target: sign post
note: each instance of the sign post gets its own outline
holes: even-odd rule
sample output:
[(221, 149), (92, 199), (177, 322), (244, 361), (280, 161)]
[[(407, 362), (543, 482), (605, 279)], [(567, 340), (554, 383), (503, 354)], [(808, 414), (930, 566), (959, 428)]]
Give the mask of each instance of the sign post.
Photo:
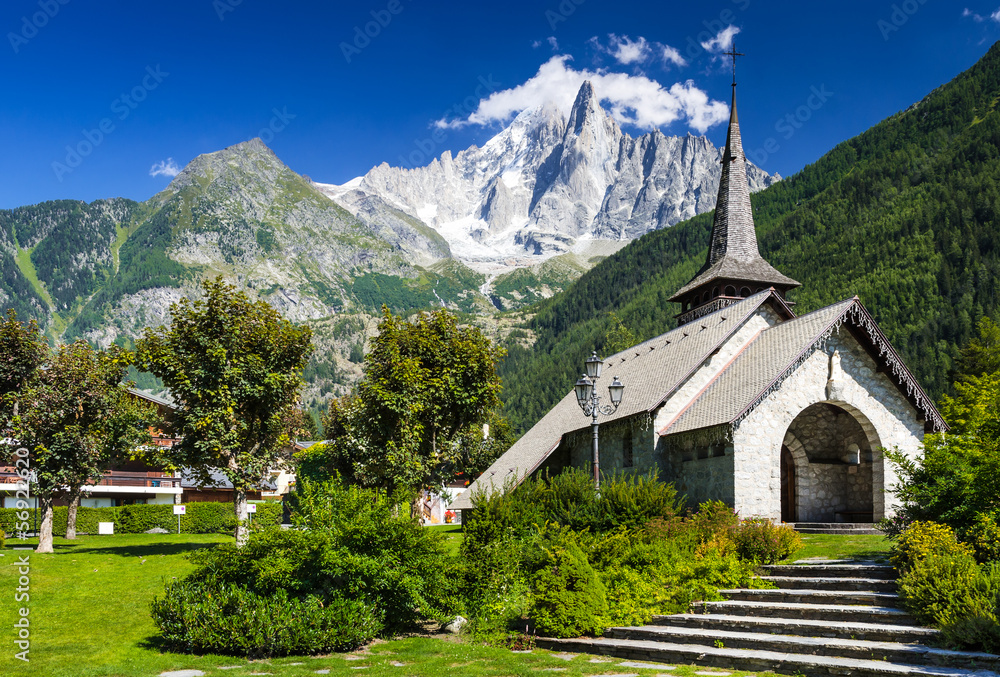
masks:
[(249, 503), (247, 506), (248, 519), (251, 524), (253, 515), (256, 511), (257, 507), (256, 504)]
[(180, 534), (181, 524), (181, 516), (186, 514), (186, 505), (179, 505), (175, 504), (173, 507), (173, 513), (177, 516), (178, 524), (177, 531), (178, 535)]

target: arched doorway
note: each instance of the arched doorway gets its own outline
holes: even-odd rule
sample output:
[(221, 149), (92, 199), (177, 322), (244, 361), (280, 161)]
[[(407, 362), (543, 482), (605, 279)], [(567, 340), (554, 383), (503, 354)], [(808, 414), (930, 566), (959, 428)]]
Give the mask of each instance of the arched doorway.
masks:
[(874, 451), (881, 446), (874, 428), (860, 411), (844, 403), (823, 402), (806, 407), (791, 423), (784, 438), (782, 448), (782, 517), (788, 521), (817, 522), (872, 522), (874, 510)]

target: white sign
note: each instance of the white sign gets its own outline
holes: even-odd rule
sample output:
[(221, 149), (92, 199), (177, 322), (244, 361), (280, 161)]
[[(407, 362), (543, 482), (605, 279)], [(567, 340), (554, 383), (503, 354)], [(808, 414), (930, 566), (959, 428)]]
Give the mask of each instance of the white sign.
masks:
[(114, 522), (98, 522), (98, 535), (114, 535)]
[(257, 509), (257, 508), (256, 504), (248, 504), (247, 507), (247, 512), (250, 513), (256, 513)]
[(186, 515), (186, 505), (173, 505), (173, 514), (178, 515)]

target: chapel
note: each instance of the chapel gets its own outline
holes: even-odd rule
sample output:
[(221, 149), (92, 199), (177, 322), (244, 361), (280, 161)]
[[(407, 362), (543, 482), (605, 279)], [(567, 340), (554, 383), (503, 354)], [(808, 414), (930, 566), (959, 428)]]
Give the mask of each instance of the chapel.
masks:
[[(741, 517), (757, 516), (787, 522), (873, 522), (892, 514), (896, 502), (890, 490), (897, 480), (882, 450), (891, 448), (916, 457), (925, 432), (946, 430), (942, 417), (857, 296), (798, 317), (785, 294), (800, 284), (775, 269), (759, 254), (737, 111), (735, 78), (731, 112), (707, 262), (670, 300), (681, 304), (677, 328), (602, 360), (604, 376), (595, 384), (601, 390), (616, 376), (625, 387), (623, 401), (612, 414), (600, 417), (600, 472), (657, 472), (662, 480), (674, 483), (691, 508), (706, 500), (721, 500), (735, 508)], [(592, 469), (591, 427), (569, 382), (567, 395), (505, 453), (457, 499), (453, 507), (468, 511), (477, 492), (502, 491), (543, 470), (553, 474), (569, 466)]]

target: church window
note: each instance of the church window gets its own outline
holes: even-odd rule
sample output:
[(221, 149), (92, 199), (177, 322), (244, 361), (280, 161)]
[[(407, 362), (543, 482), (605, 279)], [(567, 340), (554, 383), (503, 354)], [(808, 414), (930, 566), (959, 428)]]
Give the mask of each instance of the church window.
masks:
[(623, 438), (623, 468), (629, 468), (633, 467), (633, 442), (631, 432), (626, 432)]
[(719, 289), (718, 287), (714, 287), (712, 291), (712, 295), (714, 299), (715, 298), (719, 296)]
[(751, 295), (751, 290), (747, 287), (742, 287), (740, 291), (740, 295), (744, 297), (747, 297)]
[(731, 297), (736, 295), (736, 290), (734, 286), (730, 285), (725, 288), (725, 295)]

